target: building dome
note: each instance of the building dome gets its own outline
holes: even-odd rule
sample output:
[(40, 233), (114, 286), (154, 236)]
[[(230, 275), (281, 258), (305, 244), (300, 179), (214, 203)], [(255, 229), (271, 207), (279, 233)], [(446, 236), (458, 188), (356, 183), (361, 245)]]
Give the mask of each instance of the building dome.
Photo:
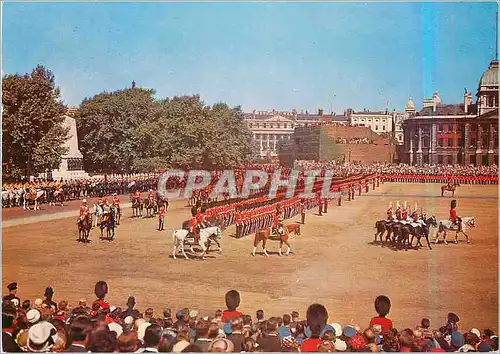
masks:
[(483, 74), (480, 79), (479, 86), (492, 86), (499, 85), (498, 74), (499, 76), (498, 68), (498, 64), (499, 64), (498, 60), (493, 60), (490, 64), (488, 68)]
[(405, 110), (415, 110), (416, 108), (413, 102), (411, 97), (409, 97), (408, 101), (405, 107)]

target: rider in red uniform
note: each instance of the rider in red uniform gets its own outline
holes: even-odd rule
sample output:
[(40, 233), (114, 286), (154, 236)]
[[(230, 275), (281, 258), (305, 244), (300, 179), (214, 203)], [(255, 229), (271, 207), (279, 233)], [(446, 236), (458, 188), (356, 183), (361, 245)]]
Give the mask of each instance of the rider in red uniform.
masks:
[(192, 216), (192, 217), (189, 221), (189, 230), (192, 235), (193, 233), (194, 239), (194, 243), (195, 245), (199, 245), (199, 239), (198, 226), (196, 220), (196, 216)]
[(449, 210), (450, 215), (449, 219), (452, 223), (452, 225), (457, 225), (458, 223), (458, 219), (457, 214), (455, 208), (456, 210), (456, 200), (452, 200), (451, 203), (450, 208), (450, 212)]
[(402, 211), (401, 207), (398, 202), (397, 208), (396, 211), (396, 216), (397, 220), (402, 220)]
[(389, 205), (389, 207), (387, 211), (387, 219), (389, 220), (393, 220), (393, 212), (392, 201)]
[(90, 213), (89, 207), (87, 205), (87, 200), (85, 199), (82, 200), (82, 205), (80, 206), (79, 213), (79, 220), (81, 220), (85, 218), (88, 213)]
[(120, 204), (120, 201), (117, 195), (117, 193), (114, 193), (112, 200), (113, 207), (114, 206), (115, 206), (119, 208)]
[(152, 189), (150, 189), (148, 195), (148, 199), (153, 200), (154, 198), (154, 193)]
[(141, 194), (140, 194), (139, 190), (136, 190), (134, 194), (134, 198), (139, 199), (141, 198)]
[(406, 203), (406, 201), (402, 212), (402, 220), (407, 220), (408, 218), (409, 213), (408, 210)]

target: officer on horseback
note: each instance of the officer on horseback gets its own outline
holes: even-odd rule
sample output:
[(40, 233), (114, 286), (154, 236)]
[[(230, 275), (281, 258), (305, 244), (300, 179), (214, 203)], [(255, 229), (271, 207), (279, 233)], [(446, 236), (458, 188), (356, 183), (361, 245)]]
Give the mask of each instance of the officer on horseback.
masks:
[(284, 219), (281, 211), (279, 210), (278, 209), (275, 215), (273, 224), (272, 229), (274, 235), (278, 235), (281, 237), (284, 233), (284, 225), (283, 223)]
[(391, 220), (392, 222), (393, 218), (393, 211), (392, 202), (390, 202), (389, 207), (387, 211), (387, 220)]
[(199, 245), (199, 230), (200, 228), (197, 222), (197, 213), (196, 208), (192, 208), (191, 211), (192, 216), (189, 221), (189, 234), (193, 236), (194, 238), (194, 245)]
[(451, 202), (449, 214), (450, 214), (449, 220), (452, 222), (452, 225), (458, 225), (458, 218), (456, 210), (457, 202), (456, 200), (452, 200)]
[(87, 200), (85, 199), (82, 200), (82, 204), (80, 207), (80, 213), (78, 221), (82, 220), (86, 219), (85, 218), (90, 212), (89, 208), (87, 204)]

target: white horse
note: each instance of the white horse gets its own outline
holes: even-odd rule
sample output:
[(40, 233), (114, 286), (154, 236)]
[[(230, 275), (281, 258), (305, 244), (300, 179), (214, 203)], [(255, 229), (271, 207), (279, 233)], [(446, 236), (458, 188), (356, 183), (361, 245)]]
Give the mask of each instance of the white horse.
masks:
[(12, 207), (13, 205), (14, 194), (12, 190), (5, 190), (7, 191), (2, 191), (2, 205), (4, 208), (7, 207)]
[[(218, 244), (220, 253), (222, 250), (218, 241), (222, 236), (222, 231), (220, 227), (216, 226), (205, 228), (200, 230), (199, 235), (199, 243), (202, 249), (201, 259), (203, 259), (209, 247), (212, 240)], [(172, 236), (174, 243), (173, 251), (172, 253), (173, 259), (176, 259), (176, 254), (178, 249), (180, 249), (185, 259), (189, 259), (185, 252), (184, 246), (187, 241), (189, 231), (184, 229), (179, 229), (174, 231)], [(192, 252), (194, 253), (193, 244), (189, 243)]]
[(23, 209), (28, 210), (30, 210), (29, 205), (29, 201), (34, 201), (34, 209), (32, 210), (40, 210), (39, 206), (38, 205), (38, 200), (43, 196), (46, 194), (44, 190), (39, 189), (35, 189), (35, 192), (29, 192), (25, 190), (23, 195), (24, 199), (23, 205)]
[(97, 204), (94, 203), (93, 206), (92, 211), (92, 215), (96, 217), (92, 217), (92, 228), (97, 227), (100, 222), (101, 222), (104, 215), (104, 211), (102, 207)]
[(461, 232), (466, 238), (468, 243), (470, 243), (470, 240), (468, 236), (465, 232), (468, 229), (476, 226), (475, 217), (459, 217), (459, 225), (452, 224), (451, 220), (442, 220), (439, 222), (439, 226), (434, 243), (437, 243), (439, 238), (440, 233), (443, 232), (443, 236), (444, 244), (447, 244), (446, 237), (447, 231), (455, 231), (455, 243), (458, 244), (458, 236)]

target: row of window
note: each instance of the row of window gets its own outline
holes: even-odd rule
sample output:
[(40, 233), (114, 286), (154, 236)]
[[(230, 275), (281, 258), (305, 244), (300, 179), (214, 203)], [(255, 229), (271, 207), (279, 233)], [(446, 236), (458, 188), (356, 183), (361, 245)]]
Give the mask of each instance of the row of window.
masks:
[(274, 137), (276, 137), (276, 140), (290, 139), (290, 135), (278, 135), (260, 134), (255, 134), (255, 140), (259, 141), (262, 140), (267, 141), (267, 140), (269, 137), (269, 141), (274, 141)]
[[(279, 129), (284, 128), (286, 129), (293, 128), (296, 126), (292, 123), (282, 123), (284, 124), (276, 123), (277, 124), (269, 123), (248, 123), (248, 126), (250, 129), (255, 128), (269, 128), (273, 129), (275, 128)], [(300, 126), (302, 125), (297, 125)]]
[[(370, 128), (370, 125), (366, 125), (363, 123), (358, 123), (357, 126), (368, 127)], [(382, 126), (380, 131), (385, 132), (386, 130), (386, 126), (384, 126), (386, 125)], [(376, 125), (375, 124), (374, 131), (379, 131), (379, 127), (380, 126)]]

